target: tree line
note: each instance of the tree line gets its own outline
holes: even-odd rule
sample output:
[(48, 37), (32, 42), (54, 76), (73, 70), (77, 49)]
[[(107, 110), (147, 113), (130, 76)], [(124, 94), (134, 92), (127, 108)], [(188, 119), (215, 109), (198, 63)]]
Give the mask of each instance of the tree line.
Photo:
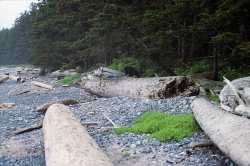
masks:
[(201, 59), (208, 59), (213, 67), (213, 71), (212, 75), (213, 79), (217, 79), (219, 70), (227, 66), (235, 68), (248, 68), (250, 61), (249, 55), (250, 51), (250, 0), (244, 0), (163, 0), (159, 1), (145, 0), (138, 1), (110, 0), (103, 1), (93, 0), (89, 1), (83, 0), (76, 0), (72, 1), (62, 0), (48, 0), (37, 3), (32, 3), (29, 11), (22, 13), (20, 17), (16, 19), (14, 27), (10, 29), (2, 29), (0, 32), (0, 64), (27, 62), (36, 66), (47, 68), (53, 68), (82, 66), (83, 68), (87, 69), (98, 63), (102, 63), (108, 65), (112, 64), (115, 59), (132, 57), (140, 60), (149, 62), (155, 66), (159, 66), (169, 75), (176, 75), (173, 67), (180, 67), (184, 69), (189, 65)]

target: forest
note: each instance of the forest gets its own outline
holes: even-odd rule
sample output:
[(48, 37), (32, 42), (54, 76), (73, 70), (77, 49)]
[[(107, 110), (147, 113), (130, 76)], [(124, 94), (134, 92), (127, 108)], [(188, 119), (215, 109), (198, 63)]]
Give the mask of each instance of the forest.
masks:
[(46, 0), (30, 4), (30, 10), (21, 13), (20, 17), (15, 20), (14, 26), (10, 29), (4, 29), (0, 30), (0, 65), (5, 64), (23, 64), (27, 63), (36, 66), (52, 70), (59, 69), (65, 69), (80, 66), (87, 71), (100, 63), (115, 69), (122, 70), (126, 66), (132, 66), (138, 69), (142, 76), (153, 76), (155, 72), (158, 76), (171, 76), (183, 74), (203, 72), (208, 72), (211, 79), (216, 80), (221, 79), (222, 75), (226, 75), (230, 78), (250, 75), (249, 67), (250, 63), (250, 0), (162, 0), (158, 1), (146, 0), (107, 0), (103, 1), (93, 0), (89, 1), (83, 0)]

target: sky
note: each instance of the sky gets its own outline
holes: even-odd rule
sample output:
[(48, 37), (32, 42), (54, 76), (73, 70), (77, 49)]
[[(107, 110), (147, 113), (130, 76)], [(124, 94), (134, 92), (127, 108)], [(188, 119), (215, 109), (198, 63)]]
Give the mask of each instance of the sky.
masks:
[(20, 14), (24, 12), (25, 10), (29, 11), (29, 9), (30, 3), (34, 2), (38, 2), (38, 0), (0, 0), (0, 31), (2, 28), (6, 28), (10, 29), (14, 25), (15, 19), (20, 17)]

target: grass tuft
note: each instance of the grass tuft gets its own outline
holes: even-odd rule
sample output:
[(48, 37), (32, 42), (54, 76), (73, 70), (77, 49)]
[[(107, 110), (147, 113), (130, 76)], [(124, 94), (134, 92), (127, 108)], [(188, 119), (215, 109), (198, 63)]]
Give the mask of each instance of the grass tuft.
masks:
[(127, 132), (138, 134), (150, 134), (150, 139), (155, 138), (158, 140), (163, 142), (166, 141), (174, 140), (181, 141), (183, 138), (193, 136), (194, 132), (199, 130), (200, 128), (195, 119), (193, 114), (183, 115), (169, 115), (156, 111), (151, 111), (153, 112), (148, 112), (144, 114), (141, 118), (137, 119), (134, 126), (115, 129), (115, 133), (119, 134), (123, 134)]

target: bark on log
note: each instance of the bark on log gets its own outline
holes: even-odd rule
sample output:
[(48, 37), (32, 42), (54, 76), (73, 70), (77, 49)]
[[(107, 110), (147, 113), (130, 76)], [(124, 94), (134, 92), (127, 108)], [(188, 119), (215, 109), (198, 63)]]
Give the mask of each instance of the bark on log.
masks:
[(19, 82), (21, 81), (21, 77), (16, 76), (11, 74), (9, 74), (9, 79)]
[(57, 103), (60, 104), (69, 105), (78, 104), (79, 102), (73, 99), (65, 99), (61, 100), (55, 101), (48, 103), (47, 103), (41, 106), (38, 106), (36, 109), (37, 112), (43, 112), (47, 111), (48, 108), (52, 105)]
[(31, 82), (31, 83), (37, 86), (42, 87), (48, 89), (52, 89), (54, 88), (50, 85), (45, 84), (38, 82), (35, 81)]
[(2, 76), (0, 79), (0, 83), (2, 83), (9, 79), (9, 77), (7, 76)]
[(71, 111), (69, 107), (61, 104), (54, 104), (49, 107), (48, 111), (46, 112), (43, 124), (43, 134), (44, 138), (45, 150), (46, 165), (49, 166), (107, 166), (111, 166), (112, 164), (105, 154), (102, 151), (84, 128), (77, 119)]
[(203, 98), (198, 98), (192, 102), (191, 107), (194, 113), (196, 119), (200, 126), (203, 130), (210, 138), (213, 143), (223, 152), (228, 156), (236, 163), (241, 166), (250, 165), (250, 157), (249, 159), (250, 153), (250, 123), (249, 119), (228, 113), (220, 109), (216, 106), (212, 104), (207, 100)]
[(196, 86), (194, 81), (189, 78), (182, 76), (173, 76), (171, 77), (163, 77), (141, 78), (129, 78), (125, 80), (104, 80), (98, 81), (90, 80), (82, 83), (82, 88), (87, 92), (104, 97), (127, 96), (137, 99), (163, 99), (172, 97), (176, 96), (189, 96), (196, 95), (200, 92), (198, 86)]

